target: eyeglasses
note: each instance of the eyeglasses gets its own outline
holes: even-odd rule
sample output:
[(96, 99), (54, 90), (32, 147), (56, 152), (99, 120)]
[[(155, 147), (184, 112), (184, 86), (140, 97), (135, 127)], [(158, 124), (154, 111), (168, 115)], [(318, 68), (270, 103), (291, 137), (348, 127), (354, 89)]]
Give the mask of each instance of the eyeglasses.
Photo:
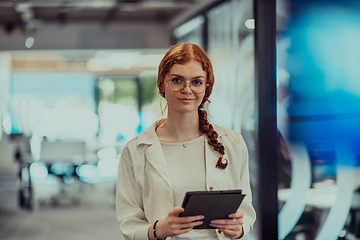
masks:
[(203, 93), (206, 89), (207, 86), (209, 86), (205, 81), (200, 79), (196, 79), (192, 80), (188, 83), (184, 80), (176, 77), (166, 81), (168, 84), (170, 90), (174, 92), (178, 92), (184, 90), (187, 84), (190, 84), (190, 87), (193, 92), (197, 94)]

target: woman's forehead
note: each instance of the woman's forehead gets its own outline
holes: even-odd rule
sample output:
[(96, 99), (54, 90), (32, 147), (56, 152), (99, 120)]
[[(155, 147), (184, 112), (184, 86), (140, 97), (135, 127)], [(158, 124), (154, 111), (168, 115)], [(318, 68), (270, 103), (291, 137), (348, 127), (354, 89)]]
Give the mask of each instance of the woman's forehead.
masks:
[(205, 78), (206, 78), (207, 73), (204, 71), (201, 63), (197, 61), (193, 60), (183, 64), (175, 64), (171, 67), (169, 72), (168, 75), (176, 75), (186, 77), (195, 77), (201, 76)]

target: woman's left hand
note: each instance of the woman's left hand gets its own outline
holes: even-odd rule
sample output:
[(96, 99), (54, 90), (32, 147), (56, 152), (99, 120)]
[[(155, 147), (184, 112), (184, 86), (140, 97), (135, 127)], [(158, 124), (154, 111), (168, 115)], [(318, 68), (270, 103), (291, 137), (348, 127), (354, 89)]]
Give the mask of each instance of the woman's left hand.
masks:
[(238, 211), (237, 212), (229, 215), (230, 216), (228, 217), (232, 219), (225, 219), (212, 220), (210, 224), (210, 226), (212, 226), (223, 232), (226, 237), (231, 238), (241, 238), (243, 235), (243, 228), (242, 226), (244, 222), (243, 219), (244, 214), (242, 212)]

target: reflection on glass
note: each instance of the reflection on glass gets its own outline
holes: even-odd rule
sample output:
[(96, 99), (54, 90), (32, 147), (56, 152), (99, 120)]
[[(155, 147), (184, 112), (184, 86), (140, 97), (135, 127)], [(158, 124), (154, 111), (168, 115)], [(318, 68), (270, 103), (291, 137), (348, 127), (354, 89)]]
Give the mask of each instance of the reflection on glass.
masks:
[[(279, 216), (279, 239), (291, 239), (295, 238), (327, 240), (332, 239), (358, 239), (360, 235), (360, 183), (359, 179), (360, 157), (360, 82), (358, 78), (360, 69), (355, 63), (356, 55), (360, 52), (359, 41), (360, 18), (358, 2), (349, 0), (340, 2), (322, 1), (316, 3), (305, 1), (300, 5), (288, 3), (287, 15), (281, 16), (285, 23), (279, 24), (280, 29), (277, 42), (278, 56), (278, 128), (282, 138), (279, 142), (279, 168), (283, 170), (279, 172), (279, 202), (281, 209)], [(291, 169), (290, 187), (288, 183), (288, 169)], [(294, 196), (300, 192), (304, 193), (296, 198)], [(308, 168), (312, 173), (307, 176)], [(301, 181), (297, 174), (302, 174)], [(303, 183), (309, 181), (309, 186)], [(288, 221), (292, 216), (294, 221)], [(289, 158), (291, 163), (289, 168)]]

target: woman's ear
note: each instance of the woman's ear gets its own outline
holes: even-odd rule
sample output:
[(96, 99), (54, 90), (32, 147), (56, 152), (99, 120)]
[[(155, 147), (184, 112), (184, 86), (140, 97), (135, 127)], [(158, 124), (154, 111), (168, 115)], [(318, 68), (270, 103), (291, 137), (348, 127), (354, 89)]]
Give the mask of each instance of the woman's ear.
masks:
[(159, 92), (162, 97), (165, 97), (165, 92), (164, 85), (162, 82), (159, 87)]

